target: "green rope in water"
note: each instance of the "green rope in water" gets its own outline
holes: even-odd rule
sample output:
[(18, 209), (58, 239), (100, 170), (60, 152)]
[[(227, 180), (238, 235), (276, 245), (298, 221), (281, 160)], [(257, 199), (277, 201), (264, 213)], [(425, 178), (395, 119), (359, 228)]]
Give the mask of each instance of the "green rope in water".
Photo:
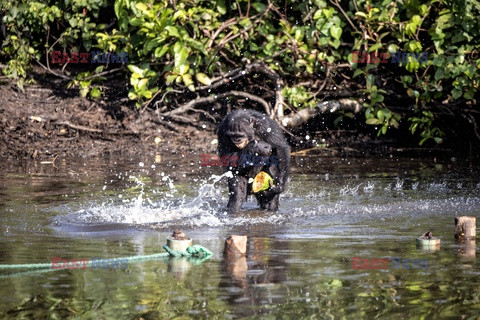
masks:
[[(207, 259), (214, 254), (203, 246), (197, 245), (192, 246), (187, 248), (185, 252), (183, 251), (173, 250), (166, 245), (162, 247), (168, 252), (154, 254), (125, 257), (110, 259), (101, 259), (102, 263), (117, 262), (120, 260), (126, 260), (128, 264), (128, 262), (142, 261), (160, 258), (173, 257), (200, 257), (202, 261)], [(0, 264), (0, 270), (25, 269), (48, 269), (61, 270), (59, 269), (52, 268), (52, 263), (38, 263), (34, 264), (9, 264), (11, 265), (4, 264)], [(85, 264), (85, 266), (91, 267), (93, 260), (89, 260)]]

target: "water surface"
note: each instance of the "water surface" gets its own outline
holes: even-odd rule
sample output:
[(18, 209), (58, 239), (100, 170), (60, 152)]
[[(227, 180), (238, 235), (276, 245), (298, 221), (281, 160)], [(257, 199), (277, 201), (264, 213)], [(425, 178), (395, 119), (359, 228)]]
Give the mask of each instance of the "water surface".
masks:
[[(163, 252), (162, 246), (174, 229), (181, 228), (198, 243), (213, 251), (214, 255), (210, 260), (161, 259), (130, 263), (126, 270), (95, 269), (79, 270), (1, 271), (0, 276), (0, 317), (5, 318), (61, 318), (94, 319), (102, 318), (165, 319), (238, 319), (296, 319), (379, 318), (383, 319), (454, 318), (476, 318), (480, 311), (480, 278), (475, 246), (463, 247), (453, 241), (454, 217), (460, 215), (478, 216), (480, 205), (480, 181), (477, 168), (448, 161), (443, 163), (428, 159), (392, 158), (355, 159), (295, 157), (288, 189), (282, 197), (279, 213), (269, 213), (258, 210), (253, 197), (244, 206), (244, 212), (229, 216), (222, 210), (227, 201), (226, 181), (221, 168), (200, 167), (200, 162), (183, 156), (172, 157), (157, 163), (148, 159), (85, 159), (56, 161), (54, 165), (35, 163), (4, 163), (0, 172), (0, 264), (46, 263), (56, 256), (66, 259), (101, 257), (105, 259)], [(421, 259), (428, 262), (426, 268), (394, 269), (391, 262), (386, 269), (352, 269), (352, 256), (367, 259)], [(224, 240), (231, 234), (248, 235), (248, 256), (243, 259), (225, 259), (222, 254)], [(415, 247), (415, 237), (429, 230), (442, 239), (440, 250), (426, 250)]]

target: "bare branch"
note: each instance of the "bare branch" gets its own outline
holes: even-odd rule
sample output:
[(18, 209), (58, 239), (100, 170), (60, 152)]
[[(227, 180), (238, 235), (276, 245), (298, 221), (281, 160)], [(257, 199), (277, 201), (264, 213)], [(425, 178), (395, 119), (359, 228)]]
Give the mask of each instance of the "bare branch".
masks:
[(84, 80), (89, 80), (94, 78), (103, 76), (117, 72), (121, 71), (125, 68), (122, 67), (118, 67), (120, 68), (117, 68), (102, 72), (97, 74), (93, 74), (83, 79)]
[(210, 48), (213, 44), (216, 37), (225, 29), (232, 25), (234, 25), (238, 23), (238, 21), (234, 18), (232, 18), (228, 20), (223, 22), (220, 26), (211, 37), (206, 46), (206, 48)]
[(66, 126), (78, 131), (82, 131), (96, 133), (102, 134), (117, 135), (137, 135), (139, 134), (129, 131), (106, 131), (99, 129), (92, 128), (80, 125), (73, 124), (68, 121), (55, 121), (53, 122), (57, 125), (61, 125)]
[(333, 0), (335, 1), (330, 0), (330, 4), (331, 3), (337, 7), (341, 12), (344, 16), (351, 26), (356, 32), (360, 32), (356, 26), (353, 23), (346, 13), (340, 5), (338, 1), (339, 0)]
[(48, 68), (39, 61), (40, 60), (34, 59), (35, 62), (39, 65), (46, 71), (51, 74), (60, 78), (68, 80), (72, 80), (74, 78), (64, 75), (65, 74), (60, 74), (55, 72), (49, 68)]
[(218, 100), (223, 99), (230, 96), (235, 96), (247, 98), (260, 104), (263, 106), (267, 114), (270, 115), (271, 111), (269, 104), (263, 99), (255, 95), (240, 91), (236, 91), (232, 90), (227, 92), (207, 97), (199, 97), (190, 101), (187, 103), (171, 111), (162, 114), (163, 116), (167, 116), (169, 117), (181, 114), (187, 111), (192, 110), (195, 105), (212, 103)]
[(73, 124), (68, 121), (57, 121), (59, 122), (55, 122), (55, 124), (60, 125), (68, 126), (69, 127), (76, 130), (89, 132), (96, 133), (103, 133), (103, 130), (92, 128), (87, 127)]
[(313, 118), (318, 115), (328, 112), (334, 112), (338, 110), (349, 110), (357, 113), (362, 110), (362, 106), (357, 100), (349, 99), (339, 99), (337, 100), (333, 100), (325, 101), (319, 104), (314, 108), (309, 108), (303, 109), (292, 115), (284, 117), (281, 121), (282, 125), (286, 127), (295, 127), (299, 126)]

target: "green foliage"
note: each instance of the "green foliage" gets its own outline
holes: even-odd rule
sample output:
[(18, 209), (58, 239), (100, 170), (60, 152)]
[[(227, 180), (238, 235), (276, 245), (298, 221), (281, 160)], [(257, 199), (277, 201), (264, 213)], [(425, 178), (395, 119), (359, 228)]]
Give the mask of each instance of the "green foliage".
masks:
[(104, 24), (100, 23), (99, 18), (100, 9), (109, 5), (109, 0), (70, 0), (58, 1), (53, 4), (49, 1), (41, 0), (37, 1), (25, 0), (3, 1), (0, 8), (3, 14), (3, 20), (6, 30), (6, 38), (2, 45), (2, 53), (9, 58), (4, 73), (14, 78), (20, 79), (19, 86), (22, 82), (21, 79), (25, 78), (31, 67), (32, 59), (40, 60), (41, 57), (45, 58), (45, 54), (52, 45), (52, 39), (56, 39), (55, 44), (64, 51), (78, 52), (80, 48), (88, 52), (92, 47), (92, 43), (96, 41), (96, 32), (105, 28)]
[[(27, 76), (33, 60), (46, 61), (48, 53), (55, 49), (64, 52), (88, 52), (92, 49), (108, 52), (126, 51), (130, 63), (125, 70), (130, 76), (128, 97), (139, 106), (150, 103), (157, 95), (175, 97), (168, 101), (184, 102), (193, 92), (205, 92), (220, 75), (253, 61), (263, 61), (287, 83), (282, 92), (287, 103), (294, 108), (314, 107), (317, 103), (318, 87), (311, 86), (320, 78), (327, 83), (337, 82), (338, 73), (332, 71), (339, 64), (351, 63), (351, 80), (363, 85), (363, 91), (366, 124), (377, 126), (379, 135), (387, 133), (389, 128), (398, 128), (402, 116), (406, 117), (415, 128), (412, 132), (420, 131), (421, 143), (431, 138), (441, 142), (441, 131), (434, 126), (436, 108), (440, 105), (456, 105), (469, 100), (475, 103), (480, 79), (480, 7), (474, 0), (449, 2), (434, 0), (420, 0), (400, 2), (360, 0), (347, 2), (316, 0), (274, 0), (267, 2), (244, 0), (239, 1), (205, 0), (176, 1), (164, 0), (77, 0), (50, 1), (15, 0), (2, 3), (1, 9), (7, 33), (1, 48), (7, 66), (2, 72), (17, 79), (20, 87)], [(85, 70), (75, 71), (68, 85), (79, 88), (81, 95), (95, 97), (101, 96), (102, 72), (85, 66)], [(398, 64), (382, 63), (379, 58), (366, 63), (352, 63), (352, 51), (391, 55), (399, 51), (413, 53), (427, 52), (429, 61), (423, 62), (410, 58)], [(401, 96), (410, 101), (410, 105), (395, 109), (394, 96)], [(409, 110), (419, 111), (420, 118)]]
[(77, 87), (79, 88), (79, 92), (82, 97), (86, 97), (88, 94), (92, 98), (97, 98), (101, 97), (102, 93), (102, 89), (98, 84), (102, 82), (106, 78), (96, 75), (103, 71), (104, 67), (105, 66), (101, 65), (96, 68), (94, 72), (83, 72), (79, 73), (76, 77), (67, 83), (67, 88)]
[(433, 127), (433, 120), (434, 116), (432, 112), (428, 111), (423, 111), (419, 117), (413, 117), (409, 118), (410, 123), (411, 121), (410, 130), (413, 135), (419, 128), (420, 132), (420, 136), (422, 137), (419, 144), (421, 145), (429, 139), (433, 139), (435, 143), (439, 144), (443, 142), (442, 137), (446, 134), (437, 127)]
[(286, 86), (283, 90), (282, 94), (286, 99), (291, 106), (298, 108), (315, 107), (316, 102), (313, 98), (313, 95), (303, 86), (298, 86), (290, 88), (291, 87)]
[[(334, 49), (339, 47), (343, 23), (335, 9), (327, 7), (322, 1), (313, 6), (316, 12), (304, 19), (305, 24), (298, 24), (297, 19), (304, 13), (308, 13), (308, 0), (299, 4), (291, 2), (294, 14), (290, 20), (277, 12), (279, 7), (268, 6), (260, 2), (249, 3), (245, 2), (233, 3), (228, 8), (223, 1), (200, 1), (178, 2), (174, 9), (170, 1), (139, 1), (117, 0), (115, 6), (119, 29), (112, 32), (113, 37), (105, 33), (98, 34), (102, 39), (100, 44), (106, 50), (116, 46), (118, 41), (126, 39), (125, 45), (131, 58), (137, 61), (145, 61), (163, 67), (154, 69), (165, 79), (163, 88), (158, 89), (164, 91), (172, 87), (184, 87), (191, 91), (195, 91), (197, 87), (210, 85), (212, 76), (226, 71), (228, 66), (220, 54), (234, 61), (238, 61), (244, 58), (254, 60), (264, 60), (275, 70), (282, 73), (286, 77), (319, 72), (323, 61), (334, 62)], [(134, 86), (128, 96), (141, 102), (148, 98)], [(155, 82), (149, 79), (145, 90), (149, 91)], [(296, 102), (303, 102), (304, 98), (298, 98)], [(244, 13), (239, 17), (238, 12)]]
[(128, 68), (131, 72), (130, 83), (132, 87), (128, 93), (128, 97), (133, 100), (138, 100), (144, 98), (151, 99), (153, 94), (158, 91), (158, 87), (150, 88), (153, 81), (155, 81), (156, 73), (150, 69), (149, 64), (143, 64), (142, 66), (138, 67), (134, 65), (129, 65)]
[[(366, 123), (379, 126), (379, 133), (386, 133), (389, 126), (397, 127), (401, 115), (388, 112), (383, 98), (386, 92), (377, 88), (380, 79), (385, 81), (384, 68), (396, 68), (396, 75), (390, 81), (394, 83), (400, 79), (406, 95), (412, 98), (417, 110), (430, 109), (441, 101), (445, 104), (460, 99), (473, 100), (480, 78), (478, 54), (470, 55), (479, 48), (479, 22), (476, 18), (480, 12), (480, 6), (471, 1), (449, 3), (434, 1), (407, 1), (404, 6), (396, 2), (373, 3), (360, 1), (356, 3), (360, 11), (355, 12), (357, 31), (368, 37), (356, 37), (354, 49), (359, 50), (367, 48), (369, 52), (387, 51), (393, 53), (399, 51), (417, 53), (427, 51), (428, 61), (421, 63), (415, 58), (399, 65), (402, 70), (393, 65), (384, 65), (377, 63), (365, 65), (353, 64), (355, 78), (363, 74), (366, 84), (365, 94), (368, 99), (366, 104)], [(421, 131), (421, 144), (432, 137), (437, 143), (442, 141), (443, 132), (433, 126), (434, 114), (427, 110), (421, 117), (409, 116), (412, 134), (417, 130)]]

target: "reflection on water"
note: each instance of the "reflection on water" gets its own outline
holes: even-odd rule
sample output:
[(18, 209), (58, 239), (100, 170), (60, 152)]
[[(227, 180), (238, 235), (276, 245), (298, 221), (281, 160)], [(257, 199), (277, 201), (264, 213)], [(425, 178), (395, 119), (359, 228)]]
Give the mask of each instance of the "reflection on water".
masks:
[[(231, 216), (222, 211), (227, 201), (226, 182), (220, 168), (201, 167), (199, 163), (171, 158), (159, 163), (136, 160), (104, 159), (55, 162), (55, 166), (31, 163), (4, 165), (0, 174), (0, 237), (0, 264), (43, 263), (54, 257), (73, 259), (98, 257), (103, 259), (163, 252), (161, 248), (173, 229), (180, 227), (197, 243), (209, 248), (215, 255), (211, 260), (159, 259), (129, 264), (127, 270), (51, 270), (21, 273), (0, 272), (0, 314), (2, 318), (141, 318), (145, 319), (202, 318), (365, 318), (467, 318), (476, 316), (480, 305), (479, 272), (475, 244), (456, 244), (453, 240), (453, 220), (456, 215), (478, 215), (480, 207), (480, 180), (475, 169), (449, 164), (436, 164), (429, 160), (393, 159), (349, 159), (295, 158), (289, 188), (282, 198), (280, 211), (274, 214), (259, 211), (252, 198), (244, 207), (245, 211)], [(367, 259), (428, 259), (428, 267), (419, 269), (392, 268), (391, 262), (388, 269), (352, 269), (352, 257)], [(248, 257), (222, 257), (224, 240), (231, 234), (248, 234)], [(442, 239), (440, 250), (424, 250), (415, 247), (415, 237), (429, 230)]]

